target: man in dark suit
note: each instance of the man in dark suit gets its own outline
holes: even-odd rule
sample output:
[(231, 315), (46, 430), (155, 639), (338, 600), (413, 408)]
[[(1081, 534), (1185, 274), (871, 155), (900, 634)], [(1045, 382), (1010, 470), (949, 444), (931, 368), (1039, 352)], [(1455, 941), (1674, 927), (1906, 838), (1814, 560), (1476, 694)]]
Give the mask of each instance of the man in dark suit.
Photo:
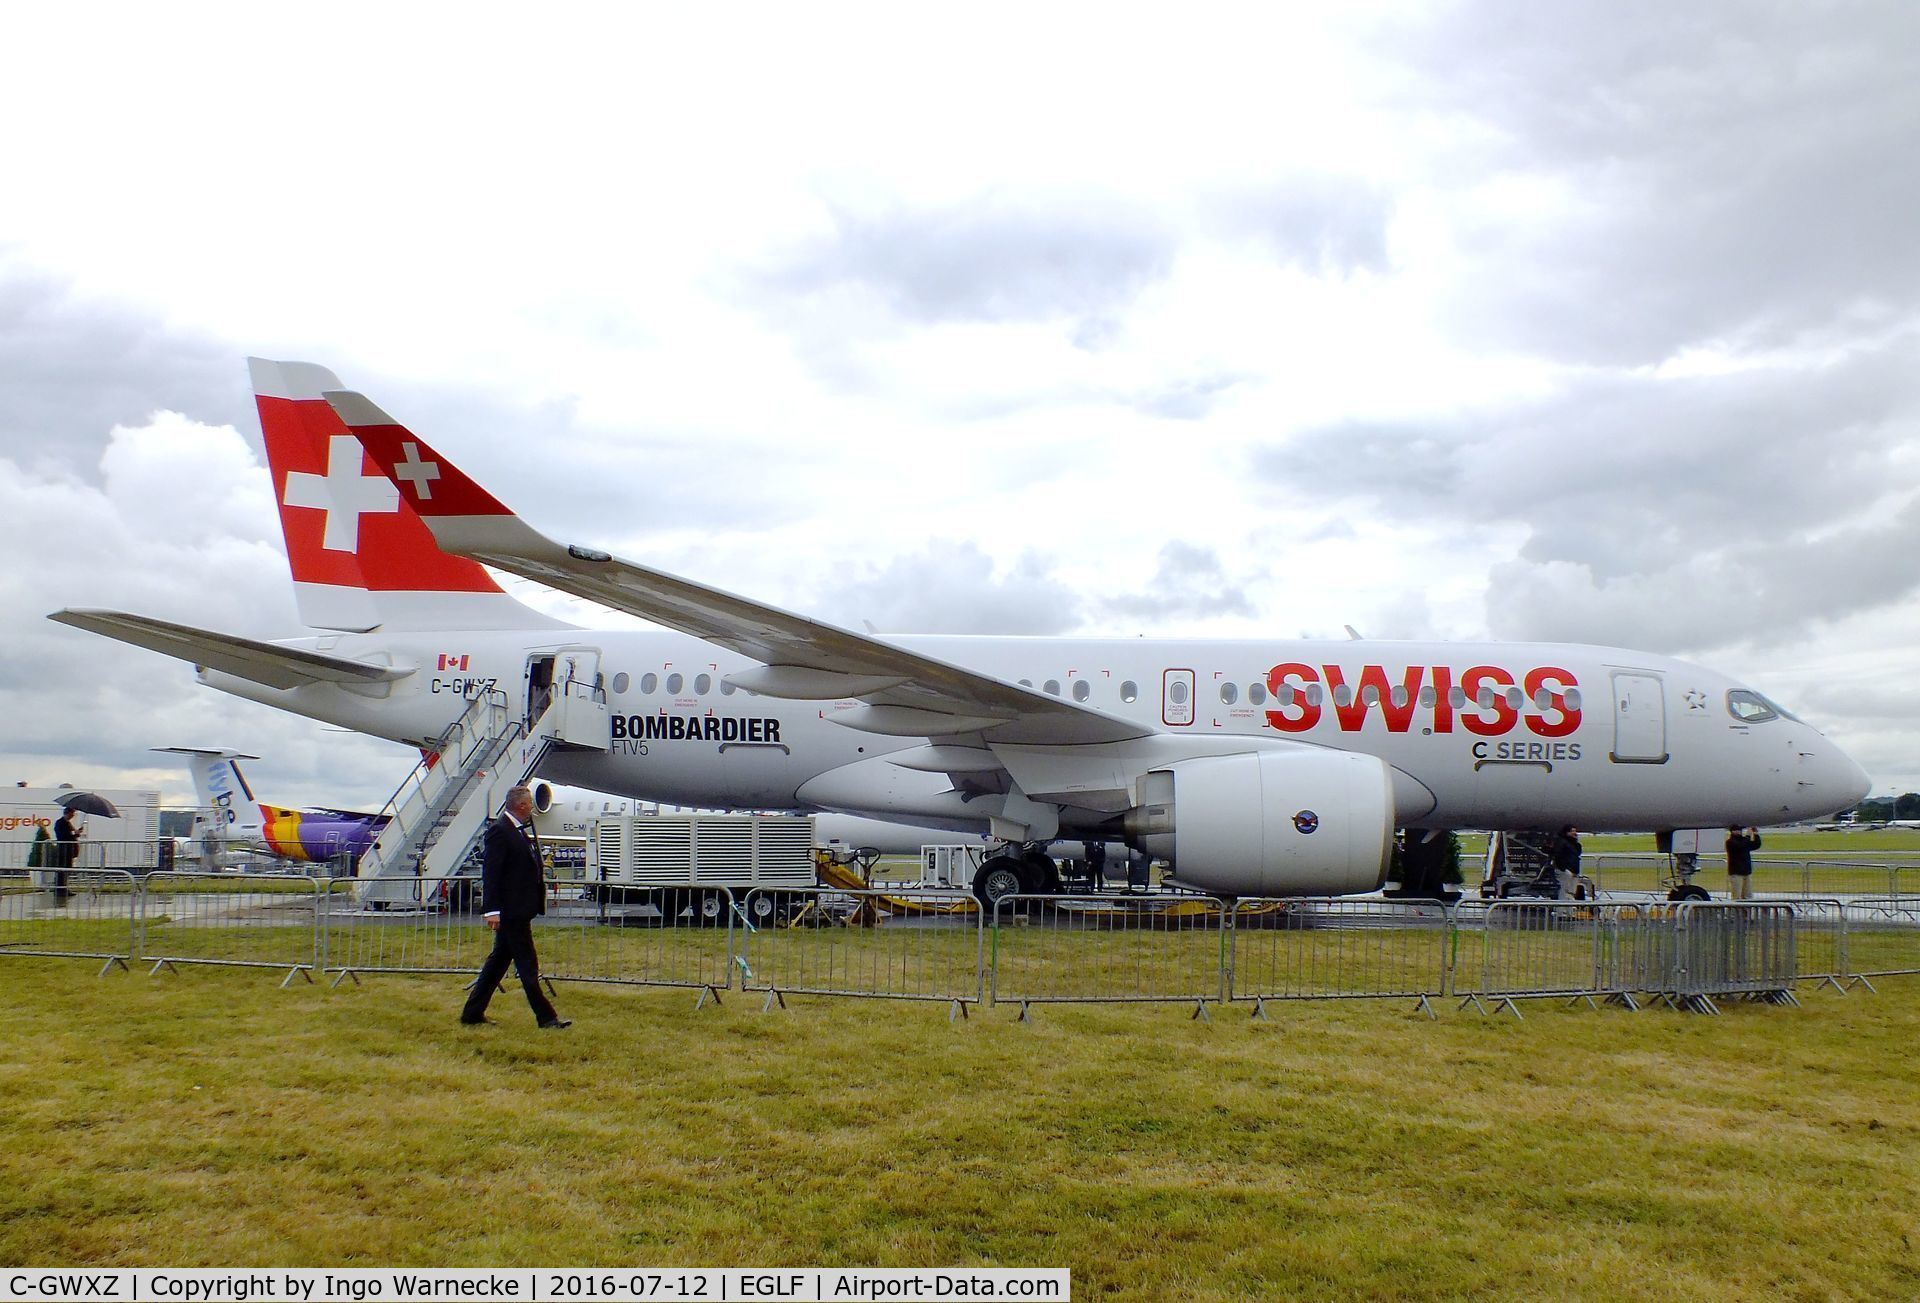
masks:
[(515, 786), (508, 792), (504, 812), (489, 825), (483, 837), (482, 906), (486, 922), (495, 935), (494, 945), (471, 989), (460, 1020), (469, 1025), (487, 1022), (484, 1012), (510, 961), (518, 974), (540, 1028), (563, 1029), (572, 1024), (558, 1016), (542, 989), (531, 927), (533, 918), (544, 913), (545, 886), (537, 838), (532, 825), (533, 797), (528, 786)]

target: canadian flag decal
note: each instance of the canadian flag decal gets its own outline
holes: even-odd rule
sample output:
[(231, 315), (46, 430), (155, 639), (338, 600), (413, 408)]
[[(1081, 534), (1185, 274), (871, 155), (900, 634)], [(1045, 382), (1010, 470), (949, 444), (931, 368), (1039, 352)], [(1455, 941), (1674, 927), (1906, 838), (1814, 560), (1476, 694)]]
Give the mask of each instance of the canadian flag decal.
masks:
[(437, 670), (442, 671), (453, 670), (464, 671), (468, 669), (469, 663), (469, 654), (456, 655), (443, 653), (438, 655), (437, 662)]

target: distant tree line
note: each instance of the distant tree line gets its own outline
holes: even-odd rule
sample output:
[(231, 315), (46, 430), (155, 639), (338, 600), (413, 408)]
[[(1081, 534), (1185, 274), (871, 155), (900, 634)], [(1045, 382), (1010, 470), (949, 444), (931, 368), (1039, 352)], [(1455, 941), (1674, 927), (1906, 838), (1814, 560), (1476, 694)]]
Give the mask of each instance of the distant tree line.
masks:
[(1920, 820), (1920, 793), (1908, 792), (1895, 797), (1873, 798), (1862, 802), (1853, 812), (1856, 819), (1862, 822), (1884, 822), (1895, 819), (1906, 820)]

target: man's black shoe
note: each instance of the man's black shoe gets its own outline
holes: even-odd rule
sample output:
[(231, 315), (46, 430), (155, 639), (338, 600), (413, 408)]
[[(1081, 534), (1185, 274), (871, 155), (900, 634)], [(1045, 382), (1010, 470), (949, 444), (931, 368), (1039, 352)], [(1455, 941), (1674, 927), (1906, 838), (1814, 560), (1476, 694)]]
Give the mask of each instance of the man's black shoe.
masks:
[(570, 1027), (572, 1024), (571, 1020), (560, 1018), (540, 1024), (541, 1029), (564, 1029)]
[(460, 1020), (460, 1024), (468, 1026), (491, 1025), (496, 1021), (488, 1017), (483, 1016), (479, 1018), (467, 1018), (463, 1016)]

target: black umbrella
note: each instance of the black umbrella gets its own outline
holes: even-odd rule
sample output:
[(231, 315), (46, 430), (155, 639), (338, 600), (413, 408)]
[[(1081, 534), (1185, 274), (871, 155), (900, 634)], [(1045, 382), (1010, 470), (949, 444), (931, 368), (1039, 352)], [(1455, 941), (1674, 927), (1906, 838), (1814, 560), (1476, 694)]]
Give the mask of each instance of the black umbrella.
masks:
[(56, 798), (56, 803), (72, 812), (90, 814), (108, 818), (121, 818), (120, 813), (112, 803), (102, 796), (89, 792), (72, 792)]

